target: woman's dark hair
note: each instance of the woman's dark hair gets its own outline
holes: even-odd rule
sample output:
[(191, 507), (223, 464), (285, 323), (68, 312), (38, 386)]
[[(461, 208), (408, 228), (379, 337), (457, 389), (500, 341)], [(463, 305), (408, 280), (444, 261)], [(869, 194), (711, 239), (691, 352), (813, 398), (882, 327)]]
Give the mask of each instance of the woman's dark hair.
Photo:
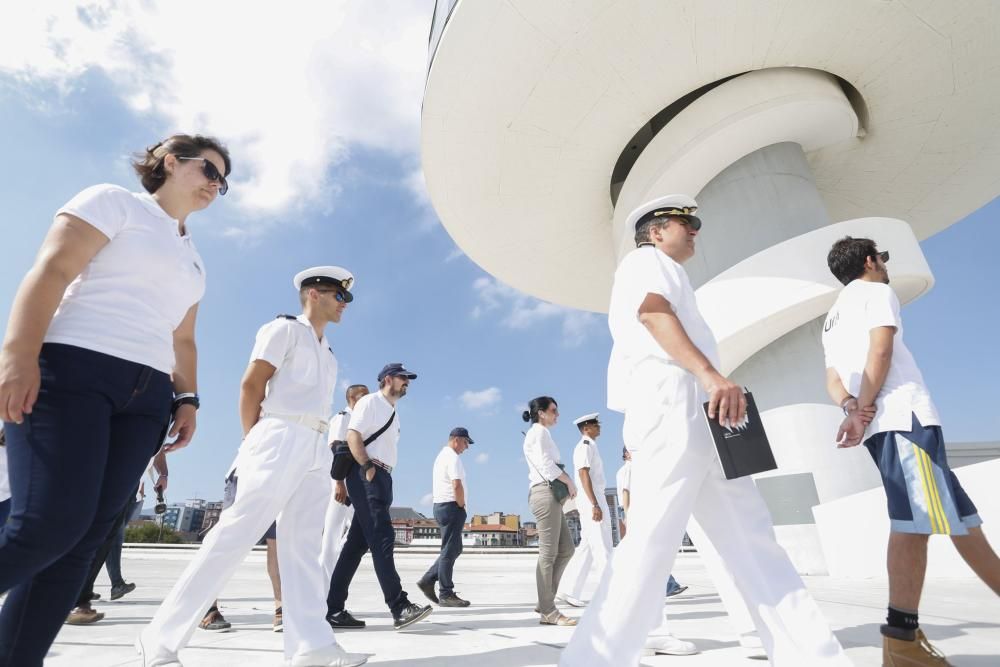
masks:
[(847, 285), (852, 281), (864, 275), (867, 258), (876, 256), (878, 252), (874, 241), (866, 238), (854, 238), (847, 236), (834, 243), (828, 254), (828, 266), (832, 273), (842, 284)]
[(220, 154), (224, 160), (225, 170), (224, 177), (231, 173), (231, 161), (227, 148), (217, 139), (200, 135), (175, 134), (135, 155), (132, 166), (146, 191), (150, 193), (156, 192), (166, 180), (167, 175), (164, 169), (164, 159), (169, 153), (179, 157), (198, 157), (206, 150), (213, 150)]
[(553, 405), (558, 405), (553, 397), (546, 396), (540, 396), (531, 400), (529, 404), (529, 409), (522, 413), (522, 418), (524, 422), (538, 423), (538, 413), (547, 410)]

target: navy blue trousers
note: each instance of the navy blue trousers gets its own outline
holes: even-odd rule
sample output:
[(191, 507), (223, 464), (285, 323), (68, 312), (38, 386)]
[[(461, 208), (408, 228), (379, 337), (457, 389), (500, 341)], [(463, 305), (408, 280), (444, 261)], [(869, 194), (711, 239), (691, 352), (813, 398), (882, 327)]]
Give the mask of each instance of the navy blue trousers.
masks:
[(21, 424), (5, 423), (12, 497), (10, 517), (0, 532), (0, 592), (10, 591), (0, 612), (0, 667), (39, 667), (78, 596), (97, 549), (108, 536), (152, 456), (156, 453), (171, 410), (172, 388), (169, 376), (152, 368), (100, 353), (68, 345), (44, 344), (40, 355), (41, 389), (32, 413)]
[(467, 515), (465, 509), (458, 506), (456, 502), (434, 503), (433, 510), (434, 517), (441, 529), (442, 544), (441, 551), (438, 557), (421, 579), (421, 583), (438, 583), (440, 594), (445, 595), (454, 594), (453, 571), (455, 562), (463, 551), (462, 535)]
[(386, 603), (395, 619), (410, 604), (406, 592), (402, 590), (401, 583), (394, 561), (395, 532), (391, 522), (389, 511), (392, 501), (392, 479), (390, 474), (378, 467), (372, 482), (368, 482), (360, 466), (355, 465), (345, 480), (355, 512), (346, 540), (333, 572), (327, 600), (328, 613), (338, 613), (345, 609), (350, 584), (364, 554), (371, 548), (373, 564)]

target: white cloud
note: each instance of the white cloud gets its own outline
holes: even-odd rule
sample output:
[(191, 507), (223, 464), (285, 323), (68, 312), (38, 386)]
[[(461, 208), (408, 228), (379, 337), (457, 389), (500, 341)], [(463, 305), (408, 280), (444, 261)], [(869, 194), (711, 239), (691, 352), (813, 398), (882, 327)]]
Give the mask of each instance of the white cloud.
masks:
[[(416, 162), (419, 142), (419, 118), (427, 55), (427, 38), (433, 0), (293, 0), (283, 3), (248, 3), (237, 0), (128, 2), (121, 0), (91, 0), (84, 4), (55, 2), (21, 3), (5, 12), (0, 24), (0, 71), (25, 84), (48, 82), (63, 92), (72, 90), (83, 73), (96, 68), (108, 75), (122, 101), (137, 113), (158, 115), (163, 133), (179, 130), (215, 134), (227, 142), (235, 160), (231, 195), (246, 213), (273, 216), (307, 203), (328, 203), (338, 190), (329, 180), (329, 170), (345, 160), (354, 145), (387, 150)], [(401, 185), (421, 196), (416, 174)]]
[(478, 319), (490, 314), (500, 314), (500, 324), (508, 329), (517, 330), (531, 329), (543, 322), (555, 320), (560, 321), (564, 344), (570, 348), (582, 344), (594, 327), (600, 324), (600, 317), (593, 313), (573, 309), (543, 301), (529, 296), (490, 277), (483, 276), (474, 281), (473, 288), (476, 293), (478, 302), (471, 311), (471, 318)]
[(421, 497), (420, 502), (420, 506), (433, 506), (433, 497), (432, 493), (427, 493)]
[(481, 452), (476, 455), (474, 460), (478, 464), (486, 464), (489, 460), (489, 454), (486, 452)]
[(501, 390), (497, 387), (491, 387), (478, 391), (467, 390), (460, 395), (459, 400), (466, 409), (475, 410), (486, 410), (494, 407), (499, 404), (502, 399)]
[(466, 256), (464, 252), (460, 249), (456, 247), (446, 256), (444, 262), (449, 263), (460, 258)]

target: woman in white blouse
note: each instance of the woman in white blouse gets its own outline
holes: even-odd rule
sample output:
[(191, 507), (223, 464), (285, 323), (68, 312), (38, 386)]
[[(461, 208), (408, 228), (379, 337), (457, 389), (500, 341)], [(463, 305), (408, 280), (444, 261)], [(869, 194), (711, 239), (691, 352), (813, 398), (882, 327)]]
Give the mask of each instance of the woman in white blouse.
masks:
[(542, 396), (533, 399), (522, 416), (523, 420), (532, 424), (525, 435), (523, 446), (524, 456), (529, 468), (529, 505), (537, 523), (539, 554), (536, 569), (537, 605), (535, 611), (540, 613), (540, 624), (567, 626), (576, 625), (576, 620), (562, 614), (555, 605), (555, 596), (563, 572), (574, 552), (574, 544), (562, 508), (551, 487), (551, 482), (558, 481), (566, 485), (570, 497), (576, 497), (576, 488), (572, 479), (563, 469), (558, 448), (549, 431), (558, 421), (559, 412), (557, 402), (552, 397)]
[(194, 434), (197, 408), (195, 318), (205, 287), (205, 267), (188, 233), (187, 218), (226, 192), (231, 164), (227, 150), (213, 138), (178, 134), (140, 153), (132, 164), (145, 190), (137, 193), (109, 183), (86, 188), (59, 209), (33, 265), (18, 288), (0, 354), (0, 417), (5, 423), (12, 497), (10, 519), (0, 530), (0, 593), (10, 591), (0, 613), (0, 665), (39, 667), (79, 593), (96, 550), (110, 532), (115, 518), (129, 499), (150, 458), (159, 450), (173, 412), (172, 450), (185, 446)]

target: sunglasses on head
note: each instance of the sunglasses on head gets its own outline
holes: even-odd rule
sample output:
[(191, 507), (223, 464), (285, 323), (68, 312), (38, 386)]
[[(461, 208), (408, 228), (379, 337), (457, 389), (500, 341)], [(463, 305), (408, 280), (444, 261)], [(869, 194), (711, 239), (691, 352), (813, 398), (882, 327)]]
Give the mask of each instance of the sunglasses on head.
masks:
[(197, 160), (202, 160), (202, 170), (205, 177), (210, 181), (220, 183), (219, 192), (220, 196), (224, 196), (228, 190), (228, 184), (224, 176), (220, 173), (215, 165), (209, 159), (202, 157), (186, 157), (176, 156), (180, 160), (188, 160), (192, 161)]

